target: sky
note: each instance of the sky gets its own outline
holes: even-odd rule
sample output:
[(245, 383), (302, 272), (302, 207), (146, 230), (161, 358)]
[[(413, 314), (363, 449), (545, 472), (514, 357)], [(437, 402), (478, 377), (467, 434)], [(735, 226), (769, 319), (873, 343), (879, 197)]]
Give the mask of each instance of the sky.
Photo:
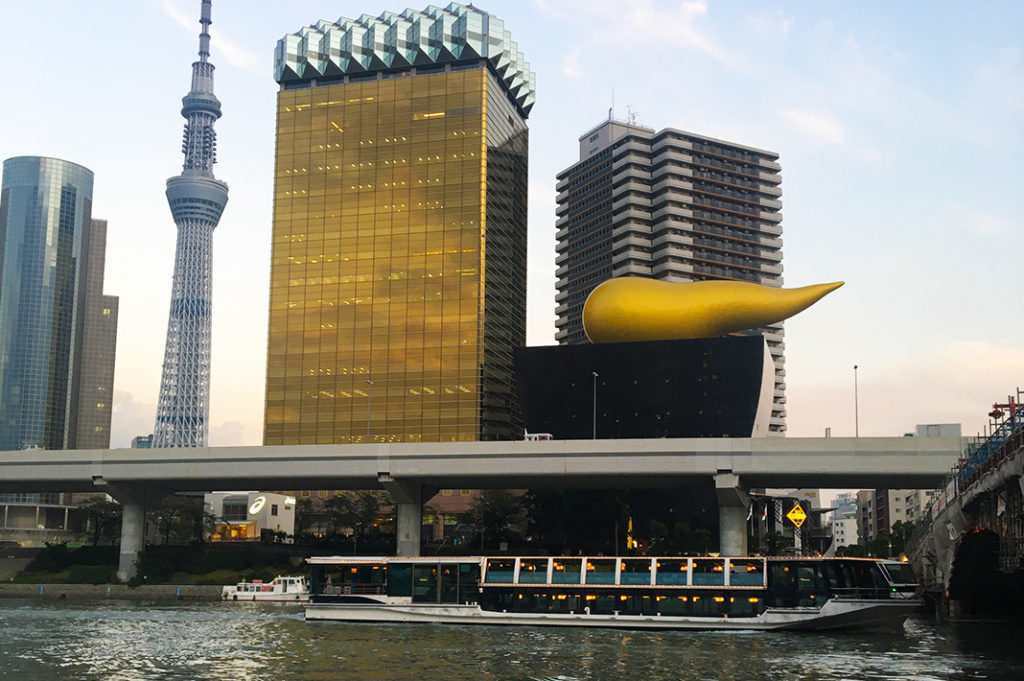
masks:
[[(657, 130), (670, 127), (778, 152), (782, 169), (785, 286), (844, 280), (846, 285), (785, 324), (788, 435), (887, 436), (912, 432), (916, 424), (961, 423), (965, 436), (983, 432), (991, 406), (1024, 387), (1024, 309), (1020, 295), (1024, 246), (1024, 4), (1013, 0), (906, 2), (757, 2), (630, 0), (479, 0), (477, 6), (502, 18), (537, 76), (537, 97), (530, 119), (528, 310), (528, 345), (554, 344), (555, 175), (578, 160), (578, 138), (612, 113)], [(176, 230), (164, 196), (165, 180), (182, 171), (180, 99), (187, 92), (198, 45), (199, 0), (0, 2), (0, 25), (8, 27), (0, 51), (8, 72), (0, 101), (0, 158), (34, 154), (71, 160), (95, 171), (93, 216), (109, 220), (105, 292), (120, 299), (111, 447), (127, 447), (132, 436), (152, 433), (169, 308)], [(229, 204), (215, 233), (210, 445), (261, 445), (266, 351), (276, 91), (272, 58), (277, 40), (317, 21), (403, 10), (407, 5), (378, 0), (216, 0), (213, 5), (212, 60), (224, 116), (217, 124), (219, 161), (214, 172), (230, 186)]]

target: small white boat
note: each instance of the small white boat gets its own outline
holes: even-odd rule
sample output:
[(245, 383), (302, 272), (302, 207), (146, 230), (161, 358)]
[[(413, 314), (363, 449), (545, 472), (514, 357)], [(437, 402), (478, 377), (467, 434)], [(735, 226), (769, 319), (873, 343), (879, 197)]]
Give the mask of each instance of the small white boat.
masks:
[(240, 582), (235, 585), (224, 586), (222, 592), (222, 600), (239, 601), (284, 602), (305, 602), (309, 600), (310, 593), (307, 578), (303, 576), (279, 576), (268, 582), (254, 580), (250, 582)]
[(916, 593), (918, 586), (908, 565), (876, 559), (676, 557), (432, 557), (333, 557), (309, 557), (313, 594), (305, 611), (305, 619), (359, 622), (414, 622), (663, 629), (823, 630), (900, 624), (922, 604)]

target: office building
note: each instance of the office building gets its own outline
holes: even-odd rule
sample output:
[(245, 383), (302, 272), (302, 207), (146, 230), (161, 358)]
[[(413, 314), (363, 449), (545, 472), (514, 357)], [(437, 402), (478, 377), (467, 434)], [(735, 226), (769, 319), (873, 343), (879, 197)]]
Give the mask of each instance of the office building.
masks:
[(275, 78), (279, 84), (265, 425), (265, 444), (443, 441), (522, 438), (512, 393), (513, 349), (525, 345), (527, 161), (527, 117), (533, 104), (533, 75), (500, 19), (470, 6), (452, 5), (315, 24), (280, 40), (275, 57)]
[(153, 434), (143, 435), (133, 437), (130, 443), (130, 448), (135, 449), (148, 449), (153, 447)]
[[(674, 281), (694, 281), (714, 279), (741, 280), (777, 287), (782, 285), (781, 195), (778, 154), (675, 129), (659, 131), (610, 118), (579, 138), (579, 161), (557, 175), (557, 341), (562, 344), (585, 343), (581, 311), (588, 295), (599, 283), (613, 277), (637, 276)], [(775, 364), (774, 401), (770, 423), (771, 433), (785, 432), (785, 385), (783, 327), (781, 322), (760, 330), (765, 336)]]
[(117, 297), (102, 295), (107, 222), (92, 219), (93, 172), (79, 165), (58, 159), (38, 157), (17, 157), (4, 161), (2, 192), (0, 196), (0, 450), (96, 448), (108, 448), (117, 316)]
[(103, 295), (107, 225), (107, 221), (93, 219), (91, 223), (91, 236), (89, 242), (88, 269), (86, 279), (86, 298), (83, 351), (80, 366), (80, 402), (78, 412), (76, 447), (82, 449), (107, 449), (110, 444), (110, 437), (119, 297)]
[(211, 0), (201, 0), (199, 59), (192, 64), (191, 89), (182, 100), (181, 115), (186, 119), (182, 149), (185, 158), (181, 175), (167, 179), (166, 196), (178, 231), (169, 317), (152, 447), (201, 447), (207, 444), (209, 408), (212, 301), (212, 236), (228, 200), (228, 185), (214, 177), (213, 166), (216, 161), (216, 135), (214, 124), (221, 116), (221, 105), (214, 93), (214, 65), (209, 62)]
[[(5, 160), (0, 195), (0, 450), (109, 448), (118, 298), (103, 295), (106, 234), (106, 221), (92, 219), (93, 172), (69, 161), (42, 157), (18, 157)], [(21, 492), (0, 495), (3, 515), (0, 538), (22, 541), (67, 541), (75, 501), (70, 494)]]

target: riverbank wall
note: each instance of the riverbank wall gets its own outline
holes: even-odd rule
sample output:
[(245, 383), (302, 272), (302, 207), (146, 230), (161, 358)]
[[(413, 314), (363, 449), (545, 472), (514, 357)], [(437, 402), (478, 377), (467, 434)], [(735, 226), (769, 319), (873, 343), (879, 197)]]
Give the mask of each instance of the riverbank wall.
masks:
[(47, 600), (67, 600), (90, 601), (114, 600), (149, 601), (221, 601), (222, 586), (216, 585), (141, 585), (133, 588), (123, 584), (42, 584), (0, 583), (0, 598), (31, 598)]

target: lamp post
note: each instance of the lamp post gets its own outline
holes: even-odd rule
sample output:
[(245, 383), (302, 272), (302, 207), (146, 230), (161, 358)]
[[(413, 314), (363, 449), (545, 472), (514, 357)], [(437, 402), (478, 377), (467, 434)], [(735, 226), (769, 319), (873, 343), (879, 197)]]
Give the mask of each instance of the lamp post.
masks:
[(370, 428), (371, 406), (371, 389), (373, 385), (373, 381), (369, 379), (366, 380), (367, 388), (367, 408), (366, 431), (366, 440), (368, 444), (370, 441)]
[(859, 437), (859, 408), (857, 375), (858, 365), (853, 365), (855, 384), (855, 437)]
[(597, 372), (592, 372), (593, 380), (593, 404), (592, 427), (592, 439), (596, 439), (596, 427), (597, 405), (597, 379), (599, 375)]

